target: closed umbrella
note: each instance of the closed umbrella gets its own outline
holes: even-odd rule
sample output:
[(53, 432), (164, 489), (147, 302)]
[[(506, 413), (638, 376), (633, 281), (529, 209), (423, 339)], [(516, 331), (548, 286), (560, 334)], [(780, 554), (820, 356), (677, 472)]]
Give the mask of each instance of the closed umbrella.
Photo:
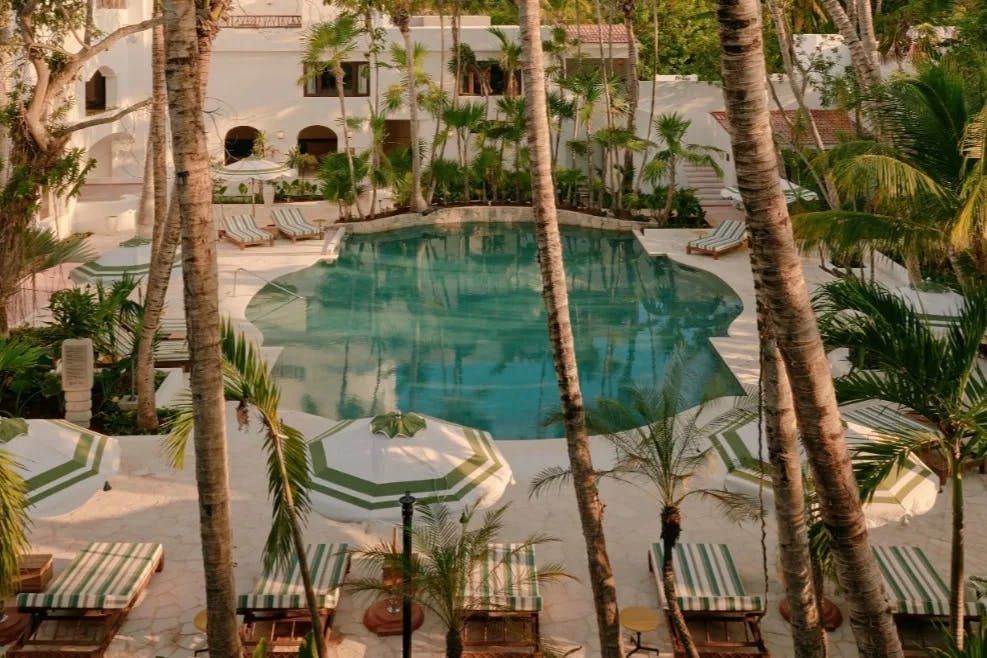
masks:
[(408, 490), (421, 502), (455, 502), (470, 503), (482, 499), (484, 505), (494, 504), (513, 480), (510, 467), (489, 433), (418, 414), (388, 414), (381, 417), (327, 423), (309, 442), (312, 476), (310, 495), (313, 508), (328, 518), (344, 521), (400, 518), (400, 497)]
[(62, 420), (7, 419), (0, 422), (0, 449), (11, 455), (27, 485), (28, 511), (32, 517), (49, 517), (66, 513), (82, 505), (97, 492), (103, 489), (110, 478), (118, 472), (120, 461), (119, 445), (115, 439)]

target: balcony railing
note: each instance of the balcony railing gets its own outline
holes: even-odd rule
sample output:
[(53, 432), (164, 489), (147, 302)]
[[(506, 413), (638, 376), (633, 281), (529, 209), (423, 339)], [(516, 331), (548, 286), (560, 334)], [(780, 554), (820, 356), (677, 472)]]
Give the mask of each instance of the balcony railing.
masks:
[(221, 20), (221, 27), (241, 29), (293, 28), (302, 28), (302, 17), (298, 15), (242, 15), (228, 15)]

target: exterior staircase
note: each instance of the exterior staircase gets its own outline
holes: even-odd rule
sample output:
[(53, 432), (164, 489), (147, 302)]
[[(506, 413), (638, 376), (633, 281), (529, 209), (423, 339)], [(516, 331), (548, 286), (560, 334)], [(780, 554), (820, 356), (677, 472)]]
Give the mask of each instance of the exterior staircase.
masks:
[(708, 211), (714, 208), (731, 208), (731, 201), (721, 198), (720, 193), (724, 186), (723, 180), (712, 168), (693, 165), (687, 163), (684, 168), (686, 180), (683, 185), (694, 189), (703, 207)]

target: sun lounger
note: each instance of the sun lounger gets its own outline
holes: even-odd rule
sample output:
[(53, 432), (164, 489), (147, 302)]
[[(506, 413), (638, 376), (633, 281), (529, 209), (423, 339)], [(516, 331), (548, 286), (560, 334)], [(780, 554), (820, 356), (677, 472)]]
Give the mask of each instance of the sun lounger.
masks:
[[(264, 572), (251, 592), (238, 596), (236, 612), (244, 617), (241, 633), (245, 656), (250, 656), (262, 638), (266, 639), (268, 651), (273, 655), (282, 656), (296, 655), (311, 627), (311, 623), (297, 558), (293, 558), (285, 571), (276, 568)], [(334, 614), (340, 600), (340, 586), (349, 569), (350, 559), (347, 544), (319, 544), (306, 546), (306, 551), (324, 634), (328, 639)]]
[(253, 218), (248, 215), (234, 215), (222, 219), (224, 236), (242, 249), (247, 246), (263, 244), (272, 245), (274, 239), (272, 235), (257, 227)]
[[(943, 645), (942, 626), (948, 624), (950, 591), (946, 582), (921, 548), (906, 545), (902, 546), (874, 546), (873, 551), (882, 575), (885, 592), (890, 604), (907, 655), (929, 656), (928, 647)], [(967, 623), (977, 622), (979, 618), (976, 602), (968, 599), (966, 604), (965, 617)]]
[[(701, 656), (710, 657), (744, 655), (769, 656), (761, 635), (759, 623), (766, 610), (761, 597), (747, 594), (734, 564), (729, 548), (722, 544), (676, 544), (674, 551), (676, 598)], [(654, 543), (648, 553), (649, 570), (653, 573), (664, 607), (664, 590), (661, 577), (663, 558), (663, 544)], [(673, 624), (669, 624), (676, 656), (685, 656), (681, 638), (675, 633)]]
[(539, 589), (534, 547), (515, 544), (491, 544), (484, 563), (472, 573), (466, 585), (465, 602), (470, 611), (463, 633), (464, 656), (486, 655), (492, 653), (498, 655), (539, 655), (539, 615), (542, 605)]
[(52, 581), (46, 591), (41, 593), (22, 593), (17, 596), (17, 604), (21, 611), (33, 613), (30, 627), (6, 654), (8, 658), (101, 658), (131, 610), (147, 587), (154, 572), (162, 570), (164, 563), (163, 546), (155, 543), (121, 543), (93, 542), (81, 551), (61, 574)]
[(272, 218), (280, 233), (293, 242), (300, 239), (314, 239), (322, 237), (323, 231), (314, 225), (305, 220), (298, 208), (274, 208), (272, 212)]
[(725, 220), (717, 227), (711, 235), (692, 240), (687, 245), (687, 254), (696, 253), (700, 254), (711, 255), (716, 259), (723, 253), (739, 247), (746, 241), (746, 227), (744, 223), (736, 220)]

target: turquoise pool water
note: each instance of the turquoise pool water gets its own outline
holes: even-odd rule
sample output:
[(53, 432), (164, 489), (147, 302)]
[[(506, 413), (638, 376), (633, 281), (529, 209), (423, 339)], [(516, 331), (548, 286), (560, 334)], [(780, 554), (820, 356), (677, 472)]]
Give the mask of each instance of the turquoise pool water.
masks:
[[(499, 439), (562, 437), (561, 426), (544, 426), (544, 420), (559, 408), (558, 393), (545, 319), (532, 225), (472, 224), (448, 228), (432, 227), (347, 238), (340, 259), (333, 265), (320, 264), (284, 276), (261, 290), (249, 304), (246, 315), (265, 335), (265, 345), (285, 347), (274, 371), (281, 382), (283, 405), (334, 418), (354, 418), (392, 410), (413, 410), (487, 430)], [(597, 397), (620, 398), (626, 385), (659, 386), (670, 355), (681, 344), (690, 358), (683, 397), (689, 407), (709, 395), (738, 394), (741, 388), (707, 341), (710, 336), (722, 335), (741, 310), (741, 301), (723, 281), (708, 273), (661, 258), (649, 258), (630, 234), (563, 228), (564, 253), (582, 391), (589, 404)]]

